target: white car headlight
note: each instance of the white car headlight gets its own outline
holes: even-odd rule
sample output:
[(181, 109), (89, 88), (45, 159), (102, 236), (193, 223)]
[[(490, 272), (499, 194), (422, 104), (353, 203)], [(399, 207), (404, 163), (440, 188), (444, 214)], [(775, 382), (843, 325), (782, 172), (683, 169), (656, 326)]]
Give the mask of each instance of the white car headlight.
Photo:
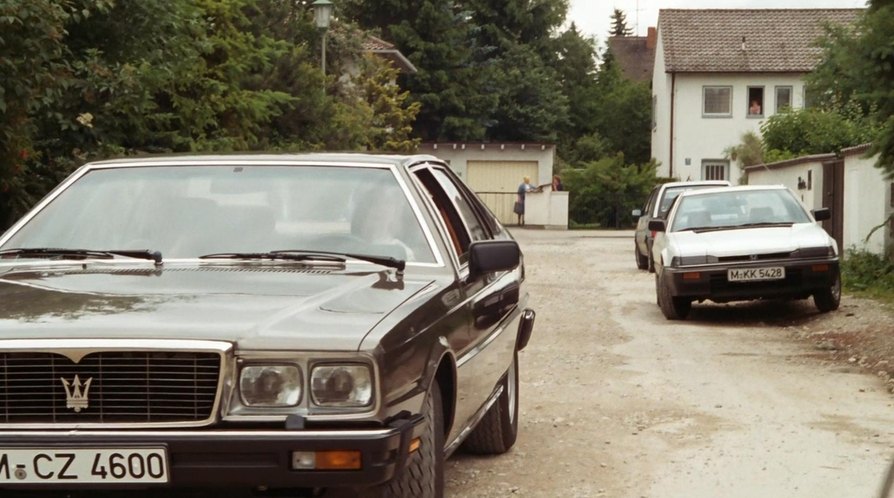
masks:
[(243, 367), (240, 374), (240, 392), (244, 406), (257, 407), (286, 407), (295, 406), (301, 401), (303, 380), (299, 367), (292, 365), (249, 365)]
[(312, 367), (310, 385), (312, 401), (316, 405), (322, 407), (362, 407), (370, 405), (373, 397), (372, 376), (370, 368), (366, 365), (353, 363), (355, 364), (322, 364)]

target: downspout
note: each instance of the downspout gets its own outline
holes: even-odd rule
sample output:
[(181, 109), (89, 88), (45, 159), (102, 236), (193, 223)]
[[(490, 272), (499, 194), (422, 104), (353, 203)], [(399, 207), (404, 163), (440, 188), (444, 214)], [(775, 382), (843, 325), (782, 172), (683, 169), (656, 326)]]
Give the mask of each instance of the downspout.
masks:
[(668, 177), (673, 179), (674, 153), (674, 137), (675, 123), (674, 119), (675, 103), (675, 79), (676, 73), (672, 72), (670, 107), (670, 128), (669, 153), (670, 151), (669, 160), (669, 172)]

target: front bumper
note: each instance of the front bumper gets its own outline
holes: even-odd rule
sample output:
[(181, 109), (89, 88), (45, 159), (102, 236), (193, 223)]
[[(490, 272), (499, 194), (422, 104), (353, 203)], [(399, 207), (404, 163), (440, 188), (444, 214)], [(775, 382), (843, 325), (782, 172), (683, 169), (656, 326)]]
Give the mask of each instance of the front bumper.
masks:
[[(244, 430), (134, 431), (0, 431), (0, 450), (15, 448), (76, 448), (163, 447), (167, 449), (170, 483), (157, 485), (80, 484), (70, 481), (48, 481), (44, 484), (30, 484), (0, 483), (0, 495), (5, 496), (11, 489), (111, 489), (152, 487), (157, 488), (297, 488), (364, 487), (388, 481), (406, 464), (411, 440), (420, 436), (424, 428), (422, 415), (396, 421), (386, 428), (355, 430)], [(323, 451), (327, 450), (356, 450), (361, 452), (362, 469), (346, 471), (308, 470), (292, 470), (292, 451)]]
[[(763, 261), (752, 263), (665, 268), (667, 278), (672, 296), (689, 298), (695, 300), (709, 300), (721, 302), (767, 298), (805, 298), (820, 290), (829, 288), (839, 276), (839, 259), (834, 259), (783, 261)], [(750, 269), (768, 267), (785, 267), (785, 279), (775, 280), (744, 282), (732, 282), (728, 280), (728, 269)]]

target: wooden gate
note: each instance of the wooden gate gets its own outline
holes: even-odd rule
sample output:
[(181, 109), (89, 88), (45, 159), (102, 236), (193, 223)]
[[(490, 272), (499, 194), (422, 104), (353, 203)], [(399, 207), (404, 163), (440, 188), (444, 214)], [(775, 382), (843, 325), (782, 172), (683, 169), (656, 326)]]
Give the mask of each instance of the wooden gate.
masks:
[(821, 223), (823, 227), (837, 242), (840, 255), (843, 251), (844, 191), (844, 163), (843, 159), (837, 159), (823, 163), (823, 206), (828, 207), (831, 211), (831, 219)]

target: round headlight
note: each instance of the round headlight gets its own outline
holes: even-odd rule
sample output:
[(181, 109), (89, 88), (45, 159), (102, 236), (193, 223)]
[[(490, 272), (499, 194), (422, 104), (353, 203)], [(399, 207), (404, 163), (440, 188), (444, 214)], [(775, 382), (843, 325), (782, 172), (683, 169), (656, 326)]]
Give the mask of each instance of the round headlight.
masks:
[(372, 397), (372, 377), (369, 367), (364, 365), (350, 364), (348, 365), (322, 365), (314, 367), (311, 374), (311, 390), (314, 404), (325, 407), (361, 407), (371, 405)]
[(294, 365), (250, 365), (242, 368), (240, 376), (240, 391), (243, 403), (247, 406), (260, 407), (282, 407), (295, 406), (300, 402), (302, 391), (302, 379), (300, 370)]

